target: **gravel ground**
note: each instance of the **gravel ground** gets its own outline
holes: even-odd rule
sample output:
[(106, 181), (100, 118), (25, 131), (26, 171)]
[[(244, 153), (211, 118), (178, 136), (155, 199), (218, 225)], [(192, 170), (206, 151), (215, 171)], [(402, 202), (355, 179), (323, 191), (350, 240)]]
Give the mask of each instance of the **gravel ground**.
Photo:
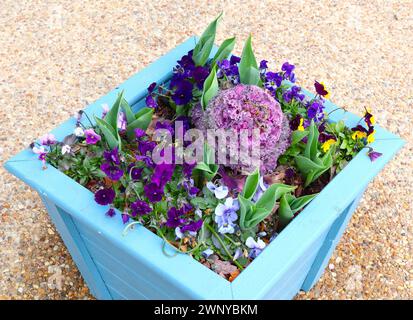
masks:
[[(210, 20), (224, 8), (225, 14), (217, 35), (218, 44), (227, 36), (235, 34), (239, 40), (235, 51), (240, 53), (243, 41), (251, 31), (257, 58), (267, 58), (273, 68), (287, 59), (295, 64), (300, 85), (311, 89), (314, 79), (324, 80), (332, 90), (332, 101), (362, 115), (364, 106), (371, 106), (380, 125), (398, 134), (407, 141), (407, 145), (370, 185), (323, 277), (309, 293), (297, 295), (299, 299), (402, 299), (413, 298), (412, 202), (413, 168), (412, 154), (413, 80), (413, 1), (242, 1), (204, 1), (60, 1), (26, 1), (2, 0), (0, 19), (0, 164), (28, 145), (31, 141), (52, 129), (79, 109), (90, 103), (192, 35), (199, 34)], [(0, 299), (92, 299), (88, 290), (35, 192), (0, 168)]]

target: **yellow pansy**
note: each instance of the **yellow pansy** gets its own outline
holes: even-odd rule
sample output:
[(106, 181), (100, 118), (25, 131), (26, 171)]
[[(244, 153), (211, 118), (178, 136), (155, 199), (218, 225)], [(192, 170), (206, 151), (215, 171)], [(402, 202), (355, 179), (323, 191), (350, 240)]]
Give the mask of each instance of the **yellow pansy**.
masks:
[(373, 143), (375, 141), (375, 137), (374, 136), (376, 131), (375, 130), (367, 136), (367, 143)]
[(324, 95), (324, 98), (329, 99), (330, 95), (330, 91), (328, 90), (323, 82), (320, 82), (320, 83), (323, 87), (323, 89), (328, 93)]
[(355, 140), (359, 139), (364, 138), (367, 136), (366, 132), (359, 131), (355, 131), (352, 135), (352, 139)]
[(324, 152), (327, 152), (334, 143), (335, 145), (336, 140), (332, 139), (328, 139), (330, 140), (325, 141), (322, 145), (321, 147)]
[(299, 125), (297, 129), (299, 131), (304, 131), (304, 126), (303, 125), (304, 119), (302, 118), (301, 117)]

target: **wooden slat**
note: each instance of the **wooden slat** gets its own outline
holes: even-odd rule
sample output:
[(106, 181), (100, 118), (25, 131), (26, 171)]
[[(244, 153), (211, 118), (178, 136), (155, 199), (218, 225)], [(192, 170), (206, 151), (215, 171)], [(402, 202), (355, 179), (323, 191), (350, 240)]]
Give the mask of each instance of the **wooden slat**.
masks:
[(51, 218), (77, 266), (93, 295), (99, 299), (112, 299), (112, 298), (104, 282), (79, 233), (71, 217), (66, 213), (55, 206), (50, 200), (43, 196), (40, 197), (44, 203)]

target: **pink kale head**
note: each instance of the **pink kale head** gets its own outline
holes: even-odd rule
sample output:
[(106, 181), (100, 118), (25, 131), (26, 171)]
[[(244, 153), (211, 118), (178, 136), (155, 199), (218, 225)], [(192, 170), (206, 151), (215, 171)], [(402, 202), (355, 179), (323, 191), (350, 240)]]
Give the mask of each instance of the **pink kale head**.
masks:
[[(260, 170), (262, 174), (268, 174), (276, 169), (278, 157), (290, 146), (290, 136), (291, 132), (286, 118), (282, 111), (278, 102), (266, 91), (256, 86), (240, 84), (231, 88), (219, 92), (209, 103), (204, 112), (200, 106), (196, 106), (192, 113), (192, 119), (196, 127), (202, 130), (217, 130), (222, 129), (234, 131), (239, 133), (243, 130), (249, 130), (258, 129), (259, 133), (259, 142), (250, 138), (247, 143), (250, 149), (259, 148)], [(231, 168), (241, 173), (247, 173), (252, 171), (256, 168), (250, 164), (244, 163), (240, 158), (241, 162), (236, 164), (230, 163), (228, 164)]]

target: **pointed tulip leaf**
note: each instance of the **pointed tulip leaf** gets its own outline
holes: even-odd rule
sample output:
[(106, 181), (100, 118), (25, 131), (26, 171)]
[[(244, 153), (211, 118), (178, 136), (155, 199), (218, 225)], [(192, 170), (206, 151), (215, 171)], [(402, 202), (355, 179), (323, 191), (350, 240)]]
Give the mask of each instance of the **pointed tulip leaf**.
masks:
[(257, 189), (259, 184), (260, 174), (258, 169), (257, 169), (247, 177), (242, 193), (243, 197), (249, 200), (253, 197)]
[(239, 65), (239, 69), (240, 79), (241, 83), (245, 84), (258, 85), (260, 81), (260, 73), (258, 67), (257, 62), (252, 49), (251, 36), (250, 34), (244, 46), (241, 58)]
[(109, 125), (106, 121), (99, 118), (95, 117), (96, 123), (103, 134), (106, 141), (111, 149), (113, 149), (117, 146), (120, 150), (120, 138), (118, 132), (115, 132), (114, 128)]
[(115, 102), (105, 117), (105, 121), (113, 128), (117, 131), (118, 127), (118, 116), (121, 103), (122, 99), (123, 99), (124, 91), (122, 90), (118, 95), (118, 96)]
[(278, 184), (278, 183), (270, 186), (256, 203), (256, 206), (261, 208), (265, 208), (270, 211), (272, 211), (274, 207), (276, 202), (280, 197), (286, 193), (293, 191), (293, 190), (297, 187), (283, 184)]
[(285, 196), (286, 195), (282, 196), (280, 202), (280, 206), (278, 209), (278, 213), (280, 225), (283, 228), (291, 221), (294, 216), (294, 214), (290, 207), (290, 206)]
[(205, 110), (209, 101), (218, 93), (219, 87), (217, 78), (216, 73), (216, 66), (214, 66), (211, 71), (209, 75), (206, 79), (204, 83), (203, 91), (201, 100), (201, 104), (204, 110)]
[(143, 108), (135, 115), (136, 119), (131, 123), (128, 123), (126, 131), (127, 132), (127, 136), (130, 141), (134, 139), (135, 137), (135, 129), (138, 128), (145, 130), (147, 129), (152, 119), (152, 117), (154, 110), (153, 108)]
[(217, 18), (213, 20), (205, 30), (200, 38), (193, 51), (193, 60), (197, 66), (203, 66), (207, 61), (212, 49), (215, 39), (217, 24), (222, 15), (222, 11), (221, 13)]
[(318, 193), (314, 194), (308, 195), (306, 195), (295, 199), (289, 202), (290, 207), (293, 213), (295, 213), (302, 209), (304, 207), (318, 195)]
[(216, 64), (219, 61), (221, 61), (228, 58), (228, 57), (231, 53), (235, 45), (235, 37), (231, 38), (230, 38), (223, 41), (215, 55), (212, 61), (212, 65)]

